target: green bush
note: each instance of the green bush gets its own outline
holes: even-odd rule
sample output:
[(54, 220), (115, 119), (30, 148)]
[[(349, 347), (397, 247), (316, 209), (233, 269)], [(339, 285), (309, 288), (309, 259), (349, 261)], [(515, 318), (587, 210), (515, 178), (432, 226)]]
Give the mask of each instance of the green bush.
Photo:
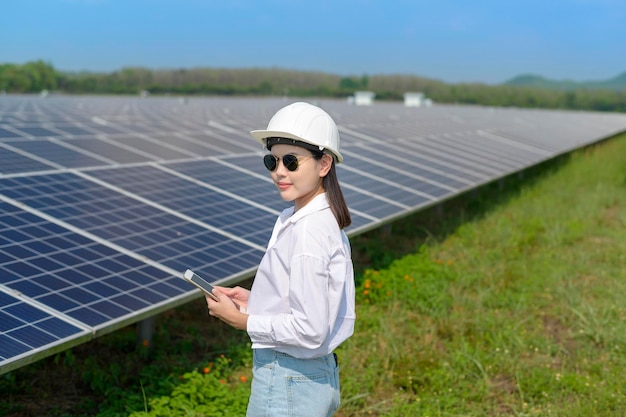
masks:
[(422, 246), (418, 253), (406, 256), (392, 263), (387, 269), (379, 270), (367, 269), (359, 280), (360, 284), (357, 289), (357, 302), (371, 305), (396, 301), (420, 313), (435, 316), (439, 316), (445, 313), (451, 306), (451, 298), (448, 292), (448, 287), (453, 275), (448, 267), (452, 264), (452, 260), (432, 259), (427, 246)]
[(173, 390), (169, 396), (162, 396), (146, 400), (145, 410), (131, 413), (129, 417), (176, 417), (180, 416), (199, 417), (216, 417), (245, 416), (250, 390), (250, 377), (244, 374), (235, 379), (236, 372), (231, 365), (232, 361), (224, 356), (220, 356), (217, 361), (204, 368), (200, 371), (196, 370), (186, 373), (180, 377), (180, 382)]

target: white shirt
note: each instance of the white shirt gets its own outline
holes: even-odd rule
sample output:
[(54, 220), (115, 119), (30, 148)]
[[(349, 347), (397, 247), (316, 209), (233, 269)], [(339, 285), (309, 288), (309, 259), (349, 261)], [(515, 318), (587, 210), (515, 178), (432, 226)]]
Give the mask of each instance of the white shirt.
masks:
[(326, 194), (320, 194), (295, 213), (293, 207), (283, 211), (277, 220), (265, 254), (259, 266), (251, 291), (247, 307), (248, 318), (247, 330), (252, 342), (252, 348), (270, 348), (298, 358), (310, 358), (319, 357), (330, 353), (353, 333), (355, 318), (355, 299), (354, 276), (349, 241), (344, 231), (340, 229), (326, 199)]

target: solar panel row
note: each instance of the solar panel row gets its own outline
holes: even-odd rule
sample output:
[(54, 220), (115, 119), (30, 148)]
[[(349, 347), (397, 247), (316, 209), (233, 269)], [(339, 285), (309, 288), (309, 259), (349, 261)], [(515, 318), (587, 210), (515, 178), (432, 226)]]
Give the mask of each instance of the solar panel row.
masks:
[[(260, 259), (277, 215), (287, 204), (281, 201), (259, 158), (263, 152), (247, 131), (264, 127), (275, 111), (288, 103), (281, 99), (218, 99), (56, 97), (0, 96), (0, 374), (50, 354), (151, 316), (201, 295), (179, 276), (188, 267), (217, 282), (231, 283), (252, 275)], [(356, 234), (567, 151), (588, 144), (626, 129), (626, 115), (442, 106), (425, 109), (406, 108), (398, 104), (382, 103), (372, 107), (355, 107), (339, 101), (317, 101), (339, 124), (345, 163), (338, 166), (338, 174), (354, 219), (348, 233)]]

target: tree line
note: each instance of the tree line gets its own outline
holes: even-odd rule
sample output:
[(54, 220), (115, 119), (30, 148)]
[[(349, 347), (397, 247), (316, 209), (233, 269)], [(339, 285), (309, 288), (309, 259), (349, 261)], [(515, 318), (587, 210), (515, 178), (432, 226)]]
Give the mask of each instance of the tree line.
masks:
[(509, 85), (489, 85), (477, 83), (466, 83), (450, 84), (436, 80), (410, 75), (380, 75), (342, 76), (328, 73), (299, 71), (274, 68), (253, 68), (243, 69), (219, 68), (163, 69), (154, 70), (138, 67), (130, 67), (111, 72), (74, 72), (58, 71), (49, 63), (40, 60), (22, 64), (0, 64), (0, 91), (8, 93), (38, 93), (45, 90), (67, 94), (137, 94), (143, 91), (160, 95), (229, 95), (266, 96), (273, 95), (301, 97), (347, 97), (362, 89), (375, 92), (377, 100), (403, 100), (404, 92), (422, 92), (434, 102), (483, 105), (489, 106), (626, 112), (626, 91), (580, 89), (571, 91), (561, 91), (552, 89)]

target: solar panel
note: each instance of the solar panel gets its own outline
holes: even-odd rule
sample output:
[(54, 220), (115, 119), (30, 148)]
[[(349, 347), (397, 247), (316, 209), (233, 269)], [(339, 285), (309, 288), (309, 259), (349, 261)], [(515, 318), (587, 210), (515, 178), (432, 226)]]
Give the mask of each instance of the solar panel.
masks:
[[(197, 290), (179, 277), (189, 267), (216, 283), (230, 284), (252, 276), (263, 254), (277, 215), (291, 203), (282, 201), (261, 161), (263, 151), (247, 132), (265, 126), (275, 111), (289, 103), (282, 99), (199, 99), (48, 96), (0, 96), (0, 374), (202, 296)], [(346, 231), (352, 236), (560, 154), (626, 130), (626, 115), (618, 114), (445, 106), (409, 109), (397, 103), (381, 103), (368, 107), (352, 106), (343, 101), (323, 100), (315, 102), (331, 114), (339, 126), (345, 162), (336, 167), (354, 222)]]
[(64, 320), (48, 312), (36, 305), (29, 304), (23, 300), (6, 293), (0, 291), (0, 362), (8, 364), (11, 359), (32, 355), (38, 351), (43, 351), (47, 348), (51, 349), (55, 346), (62, 345), (65, 339), (76, 339), (80, 338), (88, 340), (91, 336), (88, 331), (70, 322)]
[(112, 161), (100, 157), (100, 158), (90, 156), (85, 153), (81, 153), (63, 145), (63, 142), (57, 143), (46, 140), (35, 140), (31, 141), (11, 142), (11, 146), (20, 150), (26, 155), (33, 155), (38, 158), (47, 160), (53, 163), (57, 166), (69, 168), (74, 168), (96, 166), (110, 164)]

